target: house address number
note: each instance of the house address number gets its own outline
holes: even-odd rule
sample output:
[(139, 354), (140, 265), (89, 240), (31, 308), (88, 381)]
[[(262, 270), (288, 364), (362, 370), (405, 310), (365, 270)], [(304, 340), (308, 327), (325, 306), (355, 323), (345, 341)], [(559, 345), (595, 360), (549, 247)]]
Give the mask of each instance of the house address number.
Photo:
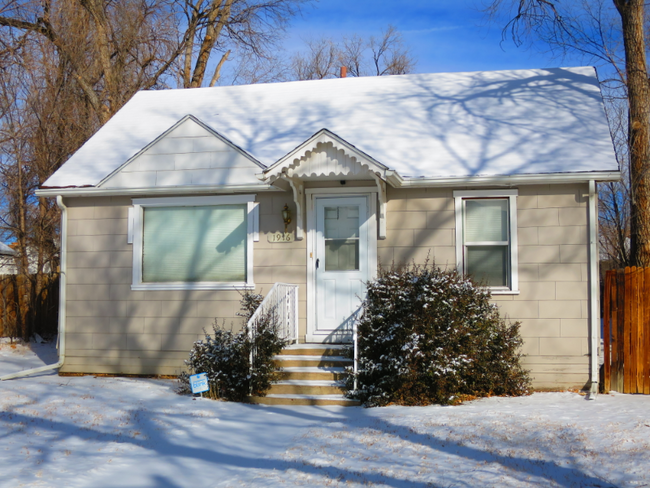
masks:
[(267, 234), (268, 242), (271, 243), (286, 243), (293, 242), (294, 238), (293, 233), (287, 233), (277, 232), (273, 233)]

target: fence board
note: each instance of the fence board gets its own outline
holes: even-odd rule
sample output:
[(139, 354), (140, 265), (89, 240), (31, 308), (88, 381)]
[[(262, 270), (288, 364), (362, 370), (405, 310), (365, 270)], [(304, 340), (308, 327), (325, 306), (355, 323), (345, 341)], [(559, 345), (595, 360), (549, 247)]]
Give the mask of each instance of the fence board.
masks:
[(641, 351), (643, 358), (643, 393), (650, 396), (650, 268), (645, 268), (643, 295), (644, 314), (643, 317), (643, 346)]
[(624, 315), (624, 311), (623, 302), (624, 296), (622, 292), (624, 284), (624, 270), (617, 270), (615, 274), (616, 310), (614, 317), (616, 322), (613, 331), (614, 342), (615, 346), (614, 350), (613, 369), (615, 373), (615, 381), (612, 381), (612, 388), (618, 391), (623, 391), (622, 378), (622, 355), (623, 345), (621, 332)]
[[(632, 361), (632, 377), (630, 387), (633, 393), (639, 393), (639, 376), (643, 376), (643, 364), (641, 361), (641, 354), (637, 354), (641, 351), (641, 329), (643, 322), (643, 306), (641, 293), (643, 290), (643, 268), (636, 268), (634, 272), (632, 280), (634, 289), (632, 290), (632, 294), (634, 302), (634, 315), (632, 318), (632, 339), (630, 342), (630, 358)], [(643, 392), (643, 385), (640, 390)]]
[(625, 288), (625, 270), (619, 269), (616, 273), (616, 326), (613, 331), (615, 339), (616, 347), (615, 351), (616, 355), (613, 364), (613, 368), (616, 373), (616, 381), (612, 381), (612, 387), (617, 391), (623, 391), (623, 326), (625, 318), (625, 294), (623, 291)]
[(631, 345), (631, 321), (633, 314), (633, 272), (635, 268), (626, 267), (624, 278), (624, 304), (625, 312), (623, 334), (623, 342), (624, 346), (623, 355), (623, 392), (630, 391), (631, 386), (632, 374)]
[(613, 288), (612, 283), (612, 273), (607, 270), (605, 278), (603, 305), (603, 321), (604, 349), (603, 353), (604, 357), (603, 378), (604, 389), (607, 391), (611, 390), (611, 343), (612, 303), (611, 305)]

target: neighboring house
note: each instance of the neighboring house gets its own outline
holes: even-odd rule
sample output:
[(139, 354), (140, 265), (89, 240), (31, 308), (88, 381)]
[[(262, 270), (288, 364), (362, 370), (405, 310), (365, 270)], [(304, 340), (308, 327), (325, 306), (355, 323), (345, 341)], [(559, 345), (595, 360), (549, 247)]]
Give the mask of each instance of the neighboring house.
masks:
[(0, 242), (0, 256), (13, 256), (16, 254), (14, 250), (9, 246), (5, 244)]
[(13, 275), (17, 274), (16, 259), (16, 251), (10, 246), (0, 242), (0, 275)]
[[(19, 252), (11, 246), (0, 242), (0, 275), (15, 275), (19, 273), (17, 262)], [(29, 273), (36, 273), (38, 268), (38, 258), (37, 253), (34, 249), (30, 247), (27, 252), (28, 258)], [(44, 268), (44, 272), (49, 272), (49, 265), (46, 264)], [(17, 248), (19, 243), (14, 243), (13, 246)]]
[[(577, 68), (388, 76), (195, 89), (140, 92), (62, 166), (38, 192), (39, 196), (56, 196), (64, 208), (64, 312), (66, 354), (62, 372), (161, 374), (178, 374), (191, 346), (217, 318), (238, 327), (239, 288), (267, 291), (278, 281), (299, 284), (299, 342), (337, 342), (349, 340), (349, 319), (359, 305), (365, 282), (375, 276), (378, 266), (435, 260), (436, 264), (476, 276), (487, 283), (502, 314), (521, 323), (526, 365), (537, 388), (584, 387), (595, 374), (599, 328), (598, 299), (596, 183), (620, 178), (594, 68)], [(286, 235), (282, 212), (286, 204), (292, 216)]]

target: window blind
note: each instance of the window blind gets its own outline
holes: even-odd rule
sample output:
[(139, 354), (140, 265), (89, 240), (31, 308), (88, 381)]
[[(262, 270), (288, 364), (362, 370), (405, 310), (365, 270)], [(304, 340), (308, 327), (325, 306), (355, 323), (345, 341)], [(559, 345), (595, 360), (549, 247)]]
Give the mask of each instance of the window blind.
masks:
[(476, 279), (488, 286), (508, 286), (507, 268), (508, 250), (507, 246), (467, 246), (467, 272)]
[(465, 205), (465, 221), (466, 225), (465, 232), (465, 243), (478, 242), (501, 242), (508, 241), (508, 201), (504, 199), (482, 199), (480, 200), (466, 200)]
[(237, 282), (246, 281), (246, 246), (247, 230), (245, 205), (223, 205), (217, 206), (174, 207), (148, 207), (144, 209), (142, 282)]

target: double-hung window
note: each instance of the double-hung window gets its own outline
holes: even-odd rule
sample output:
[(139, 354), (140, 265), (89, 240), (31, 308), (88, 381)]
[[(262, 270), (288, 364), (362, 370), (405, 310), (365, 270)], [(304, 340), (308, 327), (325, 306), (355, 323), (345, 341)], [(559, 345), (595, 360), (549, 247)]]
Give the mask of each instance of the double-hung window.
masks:
[(185, 197), (179, 198), (145, 198), (133, 200), (131, 235), (134, 253), (132, 289), (141, 290), (170, 289), (228, 289), (253, 286), (252, 267), (252, 244), (256, 228), (256, 208), (253, 195), (236, 196)]
[(481, 190), (477, 191), (454, 191), (456, 219), (456, 238), (457, 268), (462, 274), (470, 276), (480, 283), (488, 287), (494, 294), (518, 292), (517, 240), (516, 207), (517, 190)]

